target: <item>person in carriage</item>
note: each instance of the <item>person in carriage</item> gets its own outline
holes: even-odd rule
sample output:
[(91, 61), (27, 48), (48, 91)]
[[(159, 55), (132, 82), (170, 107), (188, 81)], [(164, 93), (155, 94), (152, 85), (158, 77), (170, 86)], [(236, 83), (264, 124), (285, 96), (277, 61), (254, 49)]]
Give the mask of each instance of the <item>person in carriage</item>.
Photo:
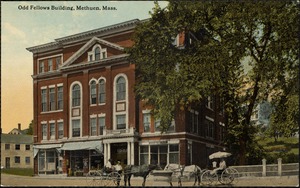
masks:
[(223, 171), (224, 170), (227, 168), (226, 162), (224, 158), (221, 158), (221, 160), (219, 164), (219, 167), (218, 168), (214, 168), (211, 172), (211, 174), (217, 173), (216, 174), (220, 175)]
[(113, 160), (111, 159), (110, 158), (104, 167), (104, 171), (105, 173), (109, 173), (113, 172), (113, 167), (114, 169), (113, 164)]

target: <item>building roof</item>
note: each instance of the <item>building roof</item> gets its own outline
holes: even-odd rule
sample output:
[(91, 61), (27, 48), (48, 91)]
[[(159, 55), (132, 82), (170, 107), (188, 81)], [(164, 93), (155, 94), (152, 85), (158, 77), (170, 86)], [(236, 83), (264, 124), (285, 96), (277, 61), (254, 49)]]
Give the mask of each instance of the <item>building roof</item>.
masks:
[(27, 48), (26, 49), (31, 52), (35, 53), (47, 49), (54, 49), (58, 47), (60, 47), (64, 44), (66, 44), (74, 42), (80, 40), (85, 40), (89, 39), (94, 36), (102, 36), (120, 32), (126, 30), (135, 28), (136, 24), (137, 24), (141, 21), (138, 19), (134, 19), (128, 21), (112, 25), (105, 27), (100, 28), (72, 35), (56, 39), (55, 38), (55, 42), (52, 42), (40, 45)]
[(31, 135), (14, 134), (1, 134), (1, 143), (7, 143), (24, 144), (33, 144), (33, 136)]

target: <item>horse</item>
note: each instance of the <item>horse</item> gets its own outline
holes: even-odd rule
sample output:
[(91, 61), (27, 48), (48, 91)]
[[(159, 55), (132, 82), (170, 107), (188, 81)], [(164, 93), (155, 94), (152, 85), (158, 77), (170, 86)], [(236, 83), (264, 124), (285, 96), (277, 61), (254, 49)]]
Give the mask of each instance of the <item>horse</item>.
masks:
[(164, 169), (165, 170), (169, 170), (173, 171), (173, 176), (176, 176), (178, 179), (178, 185), (181, 186), (182, 186), (182, 184), (181, 179), (184, 177), (191, 178), (189, 177), (194, 176), (195, 180), (194, 183), (194, 187), (198, 181), (198, 186), (200, 186), (201, 179), (200, 181), (201, 175), (205, 170), (202, 170), (199, 166), (195, 165), (190, 165), (188, 166), (176, 164), (167, 164)]
[(144, 188), (146, 180), (146, 179), (150, 172), (156, 169), (162, 169), (157, 165), (149, 164), (145, 164), (140, 166), (134, 165), (127, 165), (124, 169), (124, 185), (126, 186), (128, 180), (128, 185), (131, 186), (130, 181), (132, 175), (137, 176), (143, 177), (143, 181), (142, 185)]

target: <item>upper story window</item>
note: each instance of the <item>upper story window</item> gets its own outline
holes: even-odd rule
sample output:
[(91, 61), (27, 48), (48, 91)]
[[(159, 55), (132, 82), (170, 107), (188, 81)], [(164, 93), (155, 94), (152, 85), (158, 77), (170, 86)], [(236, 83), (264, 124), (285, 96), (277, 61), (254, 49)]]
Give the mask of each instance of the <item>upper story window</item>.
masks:
[(94, 55), (95, 57), (95, 60), (100, 60), (100, 47), (96, 47), (95, 50), (94, 54), (95, 53)]
[(58, 88), (57, 86), (57, 109), (59, 110), (63, 109), (63, 86), (59, 86)]
[(101, 104), (105, 103), (106, 94), (104, 93), (106, 93), (105, 88), (105, 81), (106, 80), (102, 79), (99, 81), (99, 103)]
[(117, 101), (124, 100), (125, 100), (126, 92), (126, 83), (125, 78), (121, 76), (121, 77), (118, 78), (116, 84), (116, 93)]
[(75, 84), (72, 89), (72, 107), (80, 106), (80, 86), (77, 84)]
[(90, 118), (90, 135), (92, 136), (96, 136), (97, 134), (97, 120), (95, 116), (94, 118)]
[(41, 105), (42, 110), (40, 111), (45, 112), (47, 111), (47, 89), (42, 89), (41, 92), (41, 103), (42, 107)]
[(45, 69), (44, 68), (44, 61), (39, 61), (39, 73), (44, 73)]
[(15, 150), (20, 150), (20, 144), (15, 144)]
[(99, 135), (103, 135), (103, 132), (105, 128), (105, 116), (101, 116), (103, 117), (98, 117), (99, 131)]
[(56, 110), (56, 99), (55, 88), (50, 88), (49, 91), (49, 103), (50, 111)]
[(5, 144), (5, 150), (10, 150), (10, 144)]
[(144, 113), (143, 116), (143, 122), (144, 132), (150, 132), (150, 128), (151, 118), (151, 114), (149, 113)]
[(61, 64), (61, 57), (56, 57), (55, 62), (56, 60), (56, 65), (57, 69), (60, 68)]
[(25, 146), (25, 150), (30, 150), (30, 145), (26, 144)]
[(58, 122), (58, 138), (61, 139), (63, 138), (64, 134), (64, 123), (62, 122)]
[(53, 63), (52, 59), (49, 59), (48, 62), (48, 71), (53, 71)]
[(99, 44), (97, 44), (93, 47), (92, 51), (88, 52), (88, 61), (93, 61), (107, 58), (107, 50), (106, 48), (102, 48)]
[(47, 124), (42, 124), (42, 138), (43, 140), (47, 140), (47, 132), (48, 134), (47, 128)]
[(56, 132), (55, 127), (55, 123), (50, 123), (50, 139), (53, 139), (51, 140), (55, 139), (55, 134)]
[(92, 80), (94, 81), (91, 81), (90, 86), (90, 103), (92, 104), (96, 104), (97, 95), (96, 92), (97, 92), (96, 89), (96, 81)]

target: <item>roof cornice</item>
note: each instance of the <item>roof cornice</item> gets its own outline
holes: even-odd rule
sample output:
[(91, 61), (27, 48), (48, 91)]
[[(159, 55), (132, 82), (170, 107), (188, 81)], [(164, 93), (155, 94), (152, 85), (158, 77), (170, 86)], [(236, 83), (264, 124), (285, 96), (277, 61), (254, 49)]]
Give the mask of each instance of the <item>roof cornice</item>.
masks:
[(134, 19), (128, 21), (108, 26), (88, 31), (68, 36), (60, 38), (55, 39), (55, 42), (52, 42), (36, 46), (25, 48), (29, 51), (33, 53), (46, 52), (44, 51), (52, 50), (60, 48), (64, 45), (70, 44), (76, 42), (85, 40), (89, 40), (90, 38), (95, 36), (99, 37), (112, 34), (126, 31), (135, 28), (136, 26), (140, 21), (139, 19)]

